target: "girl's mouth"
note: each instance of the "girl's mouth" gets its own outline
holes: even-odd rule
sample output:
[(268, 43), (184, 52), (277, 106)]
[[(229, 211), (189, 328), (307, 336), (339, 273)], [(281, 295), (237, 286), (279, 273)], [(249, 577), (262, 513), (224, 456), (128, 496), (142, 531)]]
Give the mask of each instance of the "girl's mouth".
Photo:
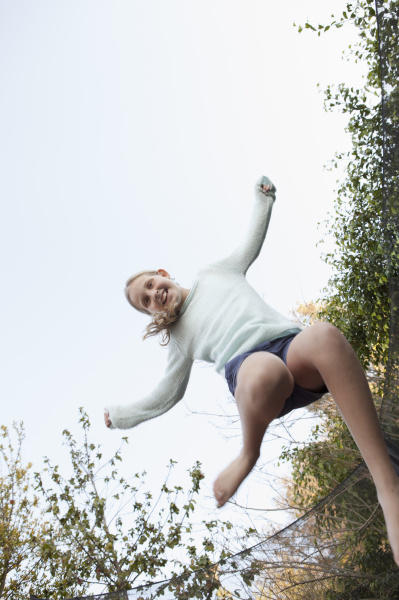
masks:
[(165, 288), (165, 290), (163, 290), (161, 297), (161, 303), (164, 305), (166, 302), (168, 294), (168, 292)]

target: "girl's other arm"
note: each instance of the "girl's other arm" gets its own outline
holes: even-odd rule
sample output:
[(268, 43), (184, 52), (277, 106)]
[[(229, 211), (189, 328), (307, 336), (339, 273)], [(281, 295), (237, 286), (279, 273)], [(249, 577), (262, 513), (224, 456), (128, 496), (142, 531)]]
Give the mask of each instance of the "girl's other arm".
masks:
[(192, 365), (192, 361), (184, 358), (180, 352), (175, 348), (169, 352), (168, 362), (165, 376), (151, 393), (142, 399), (127, 405), (113, 405), (105, 408), (105, 422), (108, 427), (113, 428), (125, 429), (134, 427), (142, 422), (156, 417), (170, 410), (177, 402), (183, 398), (189, 379)]

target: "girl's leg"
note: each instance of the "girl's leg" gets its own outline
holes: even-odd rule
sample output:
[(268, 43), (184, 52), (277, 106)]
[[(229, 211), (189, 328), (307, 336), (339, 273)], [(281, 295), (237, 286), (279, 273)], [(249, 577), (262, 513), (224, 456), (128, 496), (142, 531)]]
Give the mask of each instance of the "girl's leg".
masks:
[(294, 385), (293, 377), (282, 360), (276, 356), (266, 352), (258, 352), (251, 355), (244, 360), (238, 372), (235, 395), (236, 402), (240, 416), (243, 435), (243, 448), (238, 457), (219, 475), (214, 484), (214, 493), (219, 506), (223, 506), (226, 502), (235, 492), (239, 486), (252, 469), (259, 457), (261, 444), (267, 427), (272, 420), (276, 418), (283, 408), (285, 400), (291, 395)]
[(388, 535), (394, 554), (395, 561), (399, 566), (399, 479), (394, 470), (388, 454), (368, 384), (364, 372), (356, 355), (346, 338), (332, 325), (325, 323), (319, 323), (304, 330), (295, 337), (290, 346), (287, 355), (287, 366), (293, 376), (296, 383), (304, 388), (316, 391), (325, 382), (353, 437), (369, 469), (377, 489), (378, 498), (383, 510), (387, 526)]

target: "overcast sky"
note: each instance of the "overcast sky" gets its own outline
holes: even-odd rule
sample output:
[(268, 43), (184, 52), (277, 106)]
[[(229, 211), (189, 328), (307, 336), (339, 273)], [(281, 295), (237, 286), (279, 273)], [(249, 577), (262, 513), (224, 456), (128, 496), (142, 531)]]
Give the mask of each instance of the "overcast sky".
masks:
[[(329, 271), (319, 257), (324, 248), (315, 246), (324, 234), (317, 226), (333, 207), (335, 174), (323, 169), (336, 152), (348, 148), (344, 117), (324, 113), (321, 89), (334, 81), (358, 84), (362, 68), (341, 60), (342, 50), (355, 39), (351, 27), (319, 37), (306, 31), (299, 35), (292, 22), (328, 22), (332, 4), (315, 0), (211, 0), (0, 0), (0, 249), (1, 275), (0, 346), (1, 364), (0, 393), (3, 425), (23, 419), (27, 430), (26, 455), (38, 466), (44, 454), (62, 462), (61, 433), (65, 427), (77, 433), (78, 406), (84, 406), (92, 420), (95, 440), (103, 442), (108, 453), (126, 432), (105, 430), (102, 409), (107, 404), (128, 402), (148, 392), (162, 376), (167, 355), (154, 341), (140, 341), (146, 320), (130, 308), (123, 296), (124, 281), (133, 273), (144, 268), (165, 268), (184, 286), (189, 288), (200, 266), (228, 254), (243, 237), (252, 209), (254, 181), (262, 174), (268, 175), (279, 190), (263, 251), (247, 278), (269, 303), (286, 315), (298, 302), (316, 300), (328, 278)], [(239, 438), (226, 443), (209, 421), (213, 418), (190, 415), (190, 411), (214, 412), (219, 404), (235, 411), (227, 402), (227, 385), (209, 368), (195, 366), (185, 399), (168, 414), (129, 431), (129, 468), (134, 472), (146, 468), (156, 485), (170, 456), (180, 461), (181, 473), (197, 459), (205, 463), (205, 494), (209, 494), (214, 477), (239, 450)], [(346, 2), (336, 0), (333, 5), (338, 14)]]

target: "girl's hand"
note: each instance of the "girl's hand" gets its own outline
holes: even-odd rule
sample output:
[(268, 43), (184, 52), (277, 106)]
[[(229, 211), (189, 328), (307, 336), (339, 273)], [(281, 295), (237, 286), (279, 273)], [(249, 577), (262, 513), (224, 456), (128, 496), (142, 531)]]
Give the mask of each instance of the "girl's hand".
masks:
[(108, 428), (112, 425), (112, 423), (109, 416), (109, 412), (107, 411), (105, 411), (104, 414), (104, 419), (105, 423)]
[(275, 197), (276, 189), (275, 187), (269, 178), (265, 176), (263, 176), (257, 180), (255, 187), (255, 192), (260, 192), (267, 196), (271, 196), (274, 201)]

